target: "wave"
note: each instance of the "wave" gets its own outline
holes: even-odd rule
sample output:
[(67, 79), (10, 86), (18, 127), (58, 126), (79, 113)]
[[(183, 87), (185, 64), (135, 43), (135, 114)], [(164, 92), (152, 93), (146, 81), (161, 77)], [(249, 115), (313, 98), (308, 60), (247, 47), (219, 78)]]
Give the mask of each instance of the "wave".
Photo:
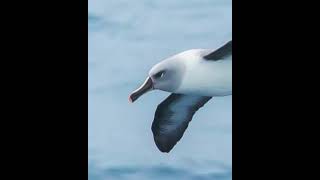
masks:
[(146, 179), (161, 180), (165, 179), (168, 180), (182, 179), (189, 180), (197, 179), (198, 180), (232, 180), (232, 174), (231, 169), (228, 169), (218, 172), (196, 173), (188, 169), (167, 166), (165, 165), (157, 165), (159, 166), (145, 167), (128, 167), (124, 166), (120, 167), (113, 167), (101, 169), (90, 167), (89, 176), (89, 180), (112, 180), (114, 179), (133, 180), (137, 179), (142, 180)]

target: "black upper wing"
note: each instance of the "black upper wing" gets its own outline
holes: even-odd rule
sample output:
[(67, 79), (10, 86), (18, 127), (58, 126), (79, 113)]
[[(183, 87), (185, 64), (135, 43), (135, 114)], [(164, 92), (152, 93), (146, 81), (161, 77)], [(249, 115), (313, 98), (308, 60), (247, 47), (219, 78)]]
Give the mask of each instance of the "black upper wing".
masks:
[(230, 41), (218, 49), (211, 53), (203, 57), (203, 58), (207, 60), (211, 60), (215, 61), (223, 59), (228, 56), (232, 55), (232, 40)]
[(154, 140), (159, 150), (163, 152), (169, 152), (180, 139), (183, 135), (188, 125), (196, 111), (212, 98), (212, 97), (175, 94), (173, 93), (168, 97), (160, 104), (158, 105), (152, 125), (152, 131), (154, 136)]

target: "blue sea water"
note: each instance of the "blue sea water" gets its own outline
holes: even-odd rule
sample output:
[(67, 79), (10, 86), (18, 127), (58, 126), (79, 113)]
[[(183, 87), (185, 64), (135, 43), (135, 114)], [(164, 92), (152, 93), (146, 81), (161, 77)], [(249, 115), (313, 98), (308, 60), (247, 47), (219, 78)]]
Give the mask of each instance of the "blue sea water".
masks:
[(89, 42), (89, 78), (89, 120), (88, 124), (89, 152), (88, 156), (89, 164), (89, 180), (106, 180), (121, 179), (128, 180), (199, 179), (230, 180), (232, 176), (232, 131), (231, 96), (214, 98), (196, 113), (183, 137), (169, 154), (161, 153), (154, 144), (151, 129), (154, 112), (158, 104), (167, 97), (169, 93), (158, 91), (150, 92), (133, 104), (128, 102), (128, 95), (144, 81), (150, 68), (155, 64), (165, 58), (182, 51), (194, 48), (214, 48), (232, 38), (231, 0), (163, 0), (159, 1), (143, 0), (90, 0), (88, 14)]

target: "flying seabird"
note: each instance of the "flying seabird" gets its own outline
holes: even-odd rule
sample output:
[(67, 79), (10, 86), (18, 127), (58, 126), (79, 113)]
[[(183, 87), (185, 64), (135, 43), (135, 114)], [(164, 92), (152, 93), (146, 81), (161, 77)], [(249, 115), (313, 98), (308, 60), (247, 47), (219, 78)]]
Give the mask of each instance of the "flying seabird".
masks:
[(157, 107), (151, 129), (153, 133), (155, 143), (161, 152), (169, 152), (182, 137), (188, 125), (196, 111), (209, 101), (213, 96), (226, 96), (232, 94), (232, 40), (215, 50), (205, 49), (194, 49), (183, 52), (168, 58), (153, 66), (149, 72), (149, 75), (143, 84), (129, 96), (129, 101), (133, 102), (146, 92), (157, 89), (173, 93), (162, 102)]

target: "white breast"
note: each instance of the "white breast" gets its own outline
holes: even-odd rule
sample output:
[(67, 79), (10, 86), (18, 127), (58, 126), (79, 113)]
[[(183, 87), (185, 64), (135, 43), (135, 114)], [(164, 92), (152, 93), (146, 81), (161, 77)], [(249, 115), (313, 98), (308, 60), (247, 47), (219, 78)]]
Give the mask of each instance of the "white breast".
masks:
[(232, 94), (232, 56), (228, 57), (229, 58), (217, 61), (210, 61), (199, 58), (199, 56), (189, 56), (180, 60), (184, 61), (186, 69), (184, 75), (182, 82), (179, 87), (176, 91), (176, 93), (189, 94), (194, 94), (208, 96), (223, 96)]

